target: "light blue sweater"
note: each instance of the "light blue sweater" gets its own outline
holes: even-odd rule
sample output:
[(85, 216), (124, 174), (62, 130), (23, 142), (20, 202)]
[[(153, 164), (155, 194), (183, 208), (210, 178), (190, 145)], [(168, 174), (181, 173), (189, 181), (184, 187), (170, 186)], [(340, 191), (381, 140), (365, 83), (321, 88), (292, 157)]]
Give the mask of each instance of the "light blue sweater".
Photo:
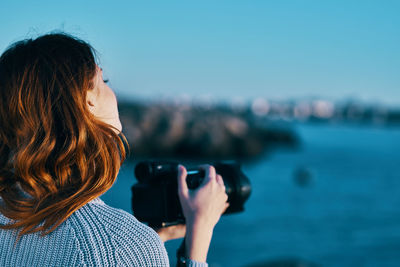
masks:
[[(16, 266), (20, 267), (27, 266), (31, 267), (36, 266), (145, 266), (169, 266), (168, 256), (163, 243), (155, 232), (147, 226), (141, 223), (132, 215), (122, 210), (113, 208), (107, 205), (99, 199), (95, 199), (75, 212), (53, 232), (43, 237), (38, 233), (24, 235), (16, 244), (17, 230), (0, 230), (0, 266)], [(206, 267), (207, 264), (193, 261), (189, 261), (189, 266)], [(0, 224), (6, 224), (11, 221), (0, 213)]]

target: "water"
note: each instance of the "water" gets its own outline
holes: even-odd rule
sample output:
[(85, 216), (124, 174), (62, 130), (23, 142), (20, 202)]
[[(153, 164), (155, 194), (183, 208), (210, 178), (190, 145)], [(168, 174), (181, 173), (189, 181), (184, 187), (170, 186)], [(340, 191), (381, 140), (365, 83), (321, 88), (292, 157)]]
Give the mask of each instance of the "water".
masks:
[[(252, 181), (253, 191), (244, 213), (224, 216), (216, 227), (210, 249), (208, 259), (210, 266), (243, 266), (284, 258), (298, 258), (325, 266), (400, 266), (400, 129), (369, 128), (344, 126), (300, 125), (295, 128), (304, 142), (298, 151), (277, 151), (254, 164), (244, 166), (245, 172)], [(121, 170), (117, 183), (102, 197), (107, 204), (130, 211), (130, 187), (133, 183), (133, 165), (126, 165)], [(307, 170), (311, 177), (307, 185), (300, 187), (294, 178), (294, 173), (299, 169)], [(166, 244), (172, 265), (175, 261), (174, 256), (178, 241), (173, 241)]]

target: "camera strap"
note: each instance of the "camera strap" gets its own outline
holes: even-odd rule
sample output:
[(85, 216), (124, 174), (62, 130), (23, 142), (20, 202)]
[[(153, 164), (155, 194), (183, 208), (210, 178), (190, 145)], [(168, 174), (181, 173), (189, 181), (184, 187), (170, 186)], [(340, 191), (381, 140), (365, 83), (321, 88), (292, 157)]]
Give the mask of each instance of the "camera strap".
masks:
[(177, 267), (186, 267), (186, 247), (185, 242), (186, 244), (186, 238), (184, 238), (180, 246), (177, 251)]

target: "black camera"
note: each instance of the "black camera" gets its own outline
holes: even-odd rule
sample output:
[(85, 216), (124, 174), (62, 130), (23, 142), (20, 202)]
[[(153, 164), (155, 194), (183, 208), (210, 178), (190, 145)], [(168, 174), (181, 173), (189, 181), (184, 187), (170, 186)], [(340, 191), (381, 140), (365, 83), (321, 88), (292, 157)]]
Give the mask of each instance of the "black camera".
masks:
[[(185, 222), (178, 196), (177, 171), (178, 162), (170, 162), (144, 161), (137, 164), (135, 168), (135, 176), (139, 182), (132, 186), (132, 207), (134, 216), (140, 221), (146, 223), (153, 228), (157, 228), (181, 223)], [(230, 205), (224, 214), (240, 212), (244, 210), (244, 204), (250, 195), (251, 191), (251, 186), (249, 180), (242, 171), (238, 163), (217, 163), (212, 164), (215, 168), (217, 173), (221, 175), (224, 182)], [(187, 182), (189, 189), (196, 189), (203, 181), (206, 172), (200, 168), (187, 168)]]

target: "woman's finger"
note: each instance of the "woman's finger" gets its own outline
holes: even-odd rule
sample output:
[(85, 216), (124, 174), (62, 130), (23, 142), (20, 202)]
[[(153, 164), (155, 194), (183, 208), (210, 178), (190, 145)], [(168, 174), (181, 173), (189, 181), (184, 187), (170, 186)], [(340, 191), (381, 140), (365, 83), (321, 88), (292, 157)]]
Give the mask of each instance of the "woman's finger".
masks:
[(203, 185), (204, 184), (211, 180), (215, 179), (216, 173), (215, 168), (213, 166), (209, 165), (202, 165), (198, 167), (206, 172), (205, 173), (205, 177), (203, 181)]
[(230, 204), (227, 202), (226, 202), (222, 212), (222, 214), (225, 213), (225, 212), (228, 208)]
[(218, 174), (216, 176), (217, 183), (221, 185), (222, 186), (224, 186), (224, 182), (222, 176)]
[(183, 195), (183, 196), (187, 197), (188, 195), (188, 191), (189, 191), (186, 180), (187, 175), (187, 171), (185, 167), (181, 165), (178, 165), (178, 189)]

